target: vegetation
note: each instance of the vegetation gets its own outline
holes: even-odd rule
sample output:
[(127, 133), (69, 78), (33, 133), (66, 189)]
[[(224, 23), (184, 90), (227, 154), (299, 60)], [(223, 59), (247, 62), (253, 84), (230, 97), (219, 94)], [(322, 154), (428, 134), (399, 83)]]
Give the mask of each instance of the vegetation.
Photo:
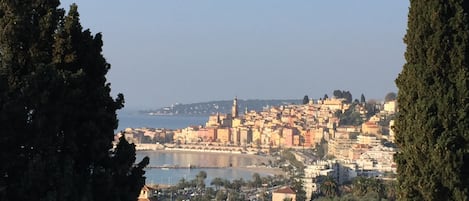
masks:
[[(206, 115), (215, 114), (218, 112), (224, 114), (231, 113), (231, 109), (233, 104), (233, 100), (225, 100), (223, 101), (214, 101), (198, 103), (186, 104), (175, 104), (171, 106), (160, 108), (161, 109), (143, 111), (141, 112), (148, 113), (152, 113), (158, 115)], [(261, 111), (265, 108), (271, 106), (278, 106), (288, 104), (301, 104), (303, 100), (297, 99), (299, 100), (246, 100), (238, 99), (238, 107), (243, 111), (247, 108), (248, 110)]]
[(323, 138), (322, 137), (320, 142), (316, 144), (316, 154), (319, 159), (323, 159), (327, 154), (328, 150), (328, 142)]
[(310, 101), (308, 96), (306, 94), (303, 99), (302, 104), (308, 104), (309, 102)]
[(228, 200), (232, 201), (245, 200), (246, 197), (254, 197), (258, 196), (259, 200), (270, 200), (271, 196), (268, 188), (273, 187), (280, 187), (288, 183), (294, 183), (293, 180), (279, 175), (274, 177), (272, 176), (262, 177), (257, 173), (252, 174), (252, 180), (244, 181), (242, 178), (231, 181), (221, 178), (215, 178), (211, 181), (211, 185), (215, 186), (215, 189), (209, 187), (199, 188), (197, 182), (198, 184), (200, 178), (204, 178), (205, 172), (201, 171), (197, 175), (193, 180), (188, 181), (183, 178), (180, 180), (178, 184), (168, 189), (162, 190), (157, 194), (155, 195), (158, 200), (195, 200), (199, 201), (216, 200)]
[(338, 195), (338, 186), (335, 180), (331, 177), (328, 177), (321, 183), (320, 188), (320, 192), (327, 197), (333, 197)]
[(352, 99), (352, 94), (348, 91), (334, 90), (333, 93), (334, 97), (337, 98), (344, 98), (346, 103), (352, 103), (353, 97)]
[(360, 101), (361, 104), (365, 104), (366, 102), (366, 100), (364, 94), (361, 94)]
[(304, 163), (300, 161), (297, 160), (295, 156), (292, 152), (292, 151), (288, 149), (284, 149), (281, 154), (282, 158), (283, 158), (289, 162), (293, 167), (299, 170), (303, 170), (304, 168)]
[(357, 126), (362, 124), (363, 122), (363, 118), (361, 114), (357, 111), (357, 107), (359, 107), (359, 104), (357, 103), (352, 103), (349, 108), (342, 113), (340, 110), (337, 111), (336, 116), (338, 116), (340, 120), (339, 124), (342, 125), (353, 125)]
[(468, 11), (469, 7), (468, 1), (435, 1), (415, 0), (410, 2), (407, 33), (404, 40), (407, 45), (405, 56), (406, 62), (396, 81), (398, 92), (399, 113), (395, 122), (396, 141), (400, 150), (396, 155), (398, 178), (399, 185), (398, 192), (400, 200), (469, 200), (469, 117), (469, 25)]
[(92, 35), (89, 30), (83, 30), (80, 24), (76, 5), (72, 5), (68, 14), (59, 8), (59, 0), (36, 0), (10, 1), (0, 0), (0, 124), (2, 128), (0, 139), (0, 200), (136, 200), (144, 181), (143, 169), (148, 163), (148, 157), (135, 166), (135, 148), (122, 137), (116, 149), (112, 151), (114, 136), (114, 130), (117, 126), (116, 110), (122, 108), (124, 100), (121, 94), (114, 100), (110, 95), (110, 86), (105, 77), (110, 67), (102, 55), (102, 47), (103, 43), (101, 34)]
[(386, 94), (384, 100), (386, 101), (384, 102), (388, 102), (391, 101), (396, 100), (397, 96), (397, 94), (393, 92), (390, 92)]
[(375, 201), (379, 200), (384, 201), (391, 201), (396, 200), (396, 181), (387, 181), (385, 182), (374, 178), (358, 177), (353, 180), (351, 184), (337, 185), (333, 178), (327, 177), (322, 181), (322, 185), (320, 187), (320, 194), (315, 196), (314, 200), (323, 201), (361, 201), (366, 200)]

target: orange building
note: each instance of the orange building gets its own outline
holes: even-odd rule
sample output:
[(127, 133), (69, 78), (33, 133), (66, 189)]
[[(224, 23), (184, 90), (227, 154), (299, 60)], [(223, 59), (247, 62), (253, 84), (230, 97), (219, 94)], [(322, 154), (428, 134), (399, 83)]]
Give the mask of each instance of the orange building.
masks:
[(218, 128), (217, 131), (217, 141), (221, 143), (230, 143), (231, 141), (231, 129), (229, 128)]
[(289, 187), (284, 187), (272, 192), (272, 201), (282, 201), (287, 200), (296, 201), (296, 192), (292, 189)]
[(197, 135), (199, 139), (200, 139), (204, 142), (212, 142), (216, 140), (217, 138), (217, 133), (215, 128), (200, 128), (198, 131)]
[(377, 125), (377, 123), (372, 122), (368, 121), (362, 124), (362, 133), (367, 134), (373, 134), (377, 135), (381, 133), (379, 125)]
[(295, 134), (296, 136), (298, 132), (296, 129), (297, 128), (283, 128), (282, 133), (283, 137), (285, 140), (283, 146), (287, 147), (291, 147), (295, 145), (294, 138)]

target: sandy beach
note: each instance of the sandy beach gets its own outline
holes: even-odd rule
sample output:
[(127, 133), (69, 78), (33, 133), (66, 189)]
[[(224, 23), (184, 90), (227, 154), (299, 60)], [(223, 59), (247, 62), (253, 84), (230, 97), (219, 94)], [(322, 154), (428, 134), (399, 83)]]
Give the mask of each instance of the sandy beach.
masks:
[(285, 175), (285, 172), (280, 168), (272, 168), (260, 165), (263, 164), (269, 164), (269, 160), (272, 161), (275, 159), (271, 156), (265, 156), (250, 154), (241, 153), (219, 152), (206, 152), (195, 150), (183, 149), (185, 150), (169, 150), (163, 149), (161, 150), (157, 150), (137, 151), (144, 153), (144, 152), (163, 153), (172, 153), (176, 152), (181, 153), (192, 153), (192, 154), (196, 153), (214, 155), (229, 155), (257, 160), (258, 165), (254, 166), (246, 166), (242, 167), (238, 166), (232, 166), (231, 168), (246, 170), (254, 172), (261, 172), (272, 175)]
[(195, 153), (215, 155), (231, 155), (248, 158), (258, 160), (258, 164), (265, 163), (263, 164), (268, 164), (269, 160), (273, 160), (275, 159), (271, 156), (260, 155), (250, 154), (231, 152), (208, 152), (196, 150), (186, 149), (180, 150), (162, 149), (160, 150), (147, 150), (137, 151), (140, 152), (152, 152), (159, 153), (157, 152), (164, 153), (170, 153), (174, 152), (183, 153)]

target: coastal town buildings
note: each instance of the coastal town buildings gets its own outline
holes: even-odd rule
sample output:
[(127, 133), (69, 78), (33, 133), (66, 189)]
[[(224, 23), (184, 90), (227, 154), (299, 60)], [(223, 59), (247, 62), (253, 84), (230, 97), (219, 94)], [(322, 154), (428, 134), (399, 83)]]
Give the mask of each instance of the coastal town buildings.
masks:
[(292, 189), (289, 187), (284, 187), (272, 192), (272, 201), (283, 201), (287, 200), (296, 201), (296, 192)]
[[(192, 147), (200, 151), (224, 151), (232, 153), (268, 153), (271, 148), (290, 148), (296, 150), (325, 148), (325, 157), (316, 159), (311, 163), (299, 154), (295, 156), (305, 165), (303, 182), (306, 192), (317, 192), (321, 183), (321, 178), (332, 177), (340, 184), (349, 181), (358, 175), (370, 175), (377, 176), (397, 172), (393, 157), (397, 150), (392, 144), (394, 137), (392, 116), (397, 110), (397, 103), (388, 102), (383, 105), (384, 110), (373, 115), (368, 114), (363, 103), (352, 106), (341, 99), (311, 100), (308, 104), (300, 105), (285, 105), (267, 108), (262, 111), (246, 111), (240, 115), (236, 97), (233, 101), (232, 114), (222, 114), (218, 113), (210, 115), (205, 125), (172, 130), (143, 128), (139, 129), (127, 129), (121, 133), (128, 141), (136, 143), (173, 143), (171, 149), (176, 150)], [(363, 119), (363, 124), (343, 125), (339, 115), (351, 108)], [(221, 146), (216, 149), (212, 146)], [(328, 158), (333, 160), (322, 160)]]
[(393, 101), (389, 101), (384, 103), (384, 107), (383, 109), (384, 111), (392, 114), (396, 112), (397, 112), (397, 101), (395, 100), (391, 100)]

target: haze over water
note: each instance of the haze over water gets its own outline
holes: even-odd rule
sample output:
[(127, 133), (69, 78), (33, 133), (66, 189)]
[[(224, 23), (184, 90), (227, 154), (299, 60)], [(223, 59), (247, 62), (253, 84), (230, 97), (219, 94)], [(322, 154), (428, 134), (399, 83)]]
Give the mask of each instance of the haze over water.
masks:
[[(178, 165), (182, 167), (187, 167), (190, 165), (216, 167), (214, 166), (223, 167), (227, 167), (231, 165), (234, 167), (243, 167), (251, 165), (255, 165), (261, 163), (257, 159), (237, 154), (221, 154), (211, 153), (189, 152), (170, 152), (158, 151), (154, 152), (150, 151), (144, 151), (140, 152), (137, 152), (137, 161), (140, 161), (144, 156), (148, 156), (150, 158), (150, 162), (149, 166)], [(146, 169), (146, 183), (149, 184), (153, 183), (162, 184), (177, 184), (182, 177), (187, 181), (193, 180), (200, 171), (205, 171), (207, 174), (206, 185), (209, 185), (212, 180), (217, 177), (230, 180), (242, 178), (246, 181), (252, 178), (253, 171), (235, 168), (205, 169), (171, 169), (165, 170), (154, 168), (156, 169)], [(258, 172), (262, 176), (266, 176), (269, 174)]]
[(116, 131), (117, 132), (124, 130), (126, 128), (140, 128), (144, 127), (151, 128), (163, 128), (172, 129), (185, 128), (189, 126), (196, 125), (205, 125), (208, 119), (208, 116), (153, 116), (141, 113), (135, 112), (119, 112), (118, 117), (119, 121), (119, 125)]
[[(234, 167), (242, 167), (260, 164), (260, 161), (252, 157), (236, 154), (226, 154), (191, 152), (139, 151), (136, 157), (138, 163), (145, 156), (150, 157), (150, 162), (149, 166), (175, 165), (188, 167), (189, 165), (215, 167), (227, 167), (231, 165)], [(252, 177), (253, 171), (235, 168), (226, 168), (222, 169), (170, 169), (166, 170), (158, 169), (146, 169), (146, 184), (177, 184), (182, 177), (188, 181), (194, 179), (197, 174), (201, 171), (207, 172), (206, 185), (209, 185), (213, 178), (218, 177), (231, 180), (242, 178), (249, 181)], [(117, 116), (119, 117), (119, 127), (117, 131), (123, 130), (128, 127), (133, 128), (145, 127), (152, 128), (171, 128), (169, 129), (185, 128), (190, 125), (204, 125), (208, 118), (204, 116), (152, 116), (140, 113), (121, 113)], [(262, 176), (267, 176), (267, 173), (257, 172)]]

